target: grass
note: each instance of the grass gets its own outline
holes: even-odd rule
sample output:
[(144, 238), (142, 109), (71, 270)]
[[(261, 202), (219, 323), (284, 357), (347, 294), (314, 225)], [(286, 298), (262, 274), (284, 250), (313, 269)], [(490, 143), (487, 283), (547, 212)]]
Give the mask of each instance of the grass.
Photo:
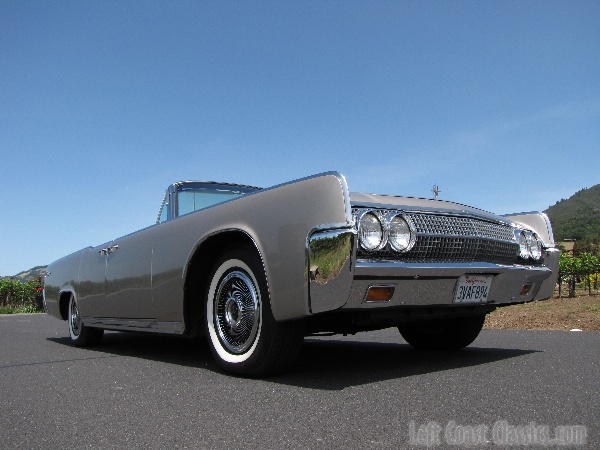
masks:
[(600, 312), (600, 306), (592, 305), (584, 305), (581, 307), (585, 310), (596, 312)]
[(550, 309), (550, 307), (549, 305), (541, 304), (536, 304), (535, 307), (538, 311), (539, 310), (545, 311)]
[(8, 306), (1, 306), (0, 309), (0, 314), (11, 314), (34, 313), (42, 313), (45, 311), (37, 309), (35, 307), (31, 306), (16, 307)]

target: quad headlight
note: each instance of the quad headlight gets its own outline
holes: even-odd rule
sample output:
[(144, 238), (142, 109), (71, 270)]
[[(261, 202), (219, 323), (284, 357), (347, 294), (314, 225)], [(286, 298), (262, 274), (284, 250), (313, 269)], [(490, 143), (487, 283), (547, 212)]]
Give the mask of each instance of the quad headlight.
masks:
[(523, 259), (531, 259), (537, 262), (542, 260), (543, 256), (543, 243), (537, 234), (531, 231), (518, 230), (516, 236), (519, 246), (519, 257)]
[(368, 251), (373, 251), (378, 250), (384, 246), (384, 230), (381, 222), (378, 216), (372, 212), (365, 212), (359, 217), (358, 228), (359, 240), (362, 248)]
[(543, 254), (543, 245), (541, 240), (537, 234), (532, 232), (527, 232), (527, 244), (530, 250), (531, 258), (535, 261), (541, 261)]
[(369, 210), (362, 210), (356, 217), (359, 241), (361, 248), (367, 251), (375, 251), (384, 250), (388, 245), (391, 250), (397, 252), (407, 252), (413, 247), (416, 239), (414, 227), (409, 220), (403, 214), (396, 212), (392, 212)]
[(530, 256), (530, 252), (529, 248), (527, 244), (527, 233), (524, 231), (519, 231), (517, 237), (518, 242), (519, 246), (519, 254), (520, 258), (524, 259), (528, 259)]
[(415, 242), (415, 235), (408, 221), (401, 215), (394, 215), (389, 219), (388, 234), (388, 241), (392, 249), (397, 252), (405, 252), (411, 249)]

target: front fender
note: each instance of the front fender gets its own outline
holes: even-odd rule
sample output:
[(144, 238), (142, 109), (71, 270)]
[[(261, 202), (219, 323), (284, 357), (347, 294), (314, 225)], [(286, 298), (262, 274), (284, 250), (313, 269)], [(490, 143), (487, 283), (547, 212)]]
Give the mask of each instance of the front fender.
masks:
[(552, 297), (558, 279), (559, 261), (559, 250), (556, 246), (551, 223), (549, 218), (545, 213), (539, 212), (530, 212), (528, 213), (518, 213), (510, 214), (503, 216), (524, 227), (535, 231), (542, 240), (545, 248), (544, 265), (552, 270), (552, 275), (544, 280), (534, 300), (542, 300)]

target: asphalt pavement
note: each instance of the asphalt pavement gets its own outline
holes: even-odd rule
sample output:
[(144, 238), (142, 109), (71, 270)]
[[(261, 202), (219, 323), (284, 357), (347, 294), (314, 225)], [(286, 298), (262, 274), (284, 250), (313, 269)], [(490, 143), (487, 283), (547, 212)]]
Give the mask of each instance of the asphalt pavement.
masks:
[(0, 316), (0, 447), (9, 449), (88, 448), (230, 448), (293, 449), (514, 448), (535, 444), (535, 448), (600, 448), (600, 332), (484, 330), (470, 348), (454, 353), (418, 352), (409, 347), (394, 329), (348, 336), (307, 338), (297, 365), (289, 374), (260, 380), (235, 377), (221, 373), (212, 360), (206, 342), (175, 337), (107, 332), (102, 345), (89, 350), (70, 347), (65, 323), (45, 315)]

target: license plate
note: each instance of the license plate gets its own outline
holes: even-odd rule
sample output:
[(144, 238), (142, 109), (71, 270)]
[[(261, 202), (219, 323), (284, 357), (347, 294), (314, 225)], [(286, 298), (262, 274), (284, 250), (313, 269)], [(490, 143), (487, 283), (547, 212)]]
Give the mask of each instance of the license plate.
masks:
[(487, 301), (491, 287), (493, 276), (473, 275), (464, 275), (459, 278), (456, 287), (454, 298), (454, 303), (479, 303)]

